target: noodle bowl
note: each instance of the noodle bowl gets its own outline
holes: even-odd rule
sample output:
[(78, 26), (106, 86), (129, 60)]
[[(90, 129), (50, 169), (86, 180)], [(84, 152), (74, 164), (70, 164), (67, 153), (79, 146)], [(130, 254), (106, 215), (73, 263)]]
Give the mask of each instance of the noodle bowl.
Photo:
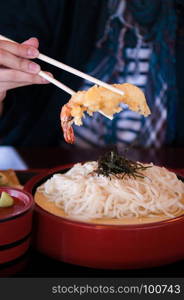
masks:
[(44, 209), (55, 215), (90, 222), (112, 224), (132, 224), (154, 222), (163, 220), (181, 215), (184, 210), (184, 185), (182, 181), (178, 179), (176, 175), (163, 167), (154, 166), (153, 164), (146, 164), (150, 167), (142, 171), (143, 177), (132, 178), (125, 175), (123, 179), (119, 179), (113, 176), (107, 177), (95, 173), (98, 162), (94, 161), (83, 164), (77, 163), (68, 171), (64, 174), (55, 174), (37, 189), (35, 196), (36, 203)]

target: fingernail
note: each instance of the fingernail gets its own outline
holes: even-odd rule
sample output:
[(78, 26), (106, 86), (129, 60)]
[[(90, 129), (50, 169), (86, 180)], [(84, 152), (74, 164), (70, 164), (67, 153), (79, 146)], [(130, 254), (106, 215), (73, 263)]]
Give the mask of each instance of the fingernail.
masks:
[(38, 73), (40, 70), (40, 66), (37, 64), (33, 62), (29, 63), (29, 66), (28, 67), (30, 72), (34, 73)]
[[(45, 83), (49, 83), (51, 82), (46, 79), (42, 77), (42, 82)], [(46, 72), (46, 74), (53, 78), (54, 78), (53, 74), (49, 72)]]
[(49, 83), (49, 81), (44, 78), (42, 78), (42, 82), (45, 83)]
[(53, 78), (54, 78), (53, 74), (49, 72), (46, 73)]
[(35, 48), (31, 47), (29, 49), (28, 47), (27, 54), (28, 56), (33, 57), (37, 57), (39, 55), (39, 51)]

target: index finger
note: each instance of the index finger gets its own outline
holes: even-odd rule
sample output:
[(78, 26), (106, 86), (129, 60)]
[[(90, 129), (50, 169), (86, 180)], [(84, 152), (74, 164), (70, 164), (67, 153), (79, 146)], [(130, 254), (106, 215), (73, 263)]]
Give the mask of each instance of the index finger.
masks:
[(0, 49), (2, 49), (11, 53), (17, 56), (25, 58), (34, 58), (38, 57), (39, 53), (38, 49), (35, 48), (29, 45), (16, 43), (8, 41), (5, 41), (0, 39)]

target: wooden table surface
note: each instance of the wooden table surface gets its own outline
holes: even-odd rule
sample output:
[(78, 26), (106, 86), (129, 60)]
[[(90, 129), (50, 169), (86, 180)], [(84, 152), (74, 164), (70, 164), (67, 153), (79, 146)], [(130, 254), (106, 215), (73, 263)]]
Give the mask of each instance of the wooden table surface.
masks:
[[(67, 145), (64, 149), (60, 147), (26, 148), (0, 147), (0, 169), (12, 168), (15, 169), (38, 169), (51, 168), (65, 164), (72, 163), (81, 162), (79, 161), (95, 160), (103, 153), (109, 149), (83, 149), (77, 148), (72, 145)], [(177, 148), (166, 147), (158, 149), (150, 148), (146, 149), (134, 148), (130, 148), (127, 153), (127, 155), (129, 158), (143, 162), (152, 162), (156, 164), (166, 166), (172, 168), (184, 168), (184, 148)], [(119, 151), (121, 152), (125, 151), (124, 147)]]
[[(16, 149), (18, 153), (25, 162), (29, 168), (50, 168), (61, 165), (71, 163), (75, 163), (81, 161), (94, 160), (98, 158), (101, 154), (108, 150), (106, 149), (80, 149), (69, 145), (66, 149), (59, 148), (32, 148)], [(172, 168), (184, 168), (184, 148), (175, 148), (165, 147), (158, 149), (151, 148), (146, 149), (134, 148), (128, 150), (127, 155), (129, 158), (143, 162), (152, 162), (156, 164), (166, 166)], [(119, 151), (124, 152), (124, 148)]]

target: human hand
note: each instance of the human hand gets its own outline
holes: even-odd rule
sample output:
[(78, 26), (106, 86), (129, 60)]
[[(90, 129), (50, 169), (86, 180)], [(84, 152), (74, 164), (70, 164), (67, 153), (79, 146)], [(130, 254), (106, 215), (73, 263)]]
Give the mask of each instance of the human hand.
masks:
[(5, 97), (8, 90), (23, 86), (34, 84), (44, 84), (49, 82), (38, 75), (40, 70), (40, 66), (34, 62), (33, 62), (28, 59), (32, 59), (38, 57), (39, 53), (38, 49), (39, 43), (36, 38), (30, 38), (30, 39), (21, 44), (0, 40), (0, 102), (2, 102)]

